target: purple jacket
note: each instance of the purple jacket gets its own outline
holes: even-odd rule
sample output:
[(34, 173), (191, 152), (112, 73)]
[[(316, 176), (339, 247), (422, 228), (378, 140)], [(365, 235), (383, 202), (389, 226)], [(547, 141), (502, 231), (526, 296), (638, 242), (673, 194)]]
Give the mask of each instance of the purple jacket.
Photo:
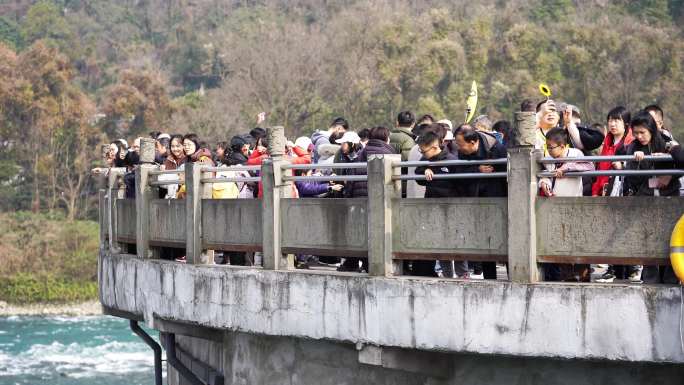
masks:
[(314, 197), (324, 193), (328, 192), (328, 183), (324, 182), (310, 182), (296, 181), (295, 184), (298, 191), (300, 197)]

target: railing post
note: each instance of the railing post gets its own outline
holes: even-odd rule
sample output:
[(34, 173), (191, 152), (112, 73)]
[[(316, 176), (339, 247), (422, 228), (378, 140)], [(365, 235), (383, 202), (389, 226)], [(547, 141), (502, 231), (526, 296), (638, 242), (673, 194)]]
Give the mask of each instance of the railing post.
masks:
[(110, 252), (116, 254), (122, 251), (121, 245), (116, 241), (117, 237), (117, 225), (116, 200), (124, 197), (124, 190), (121, 186), (121, 178), (125, 173), (125, 168), (110, 168), (108, 176), (107, 197), (108, 229), (107, 229), (109, 237), (109, 248)]
[(292, 196), (292, 182), (283, 182), (283, 175), (291, 174), (291, 170), (283, 171), (282, 166), (289, 163), (283, 159), (285, 144), (284, 127), (278, 126), (268, 129), (270, 159), (264, 161), (261, 168), (262, 200), (263, 268), (272, 270), (291, 269), (295, 266), (293, 256), (283, 256), (281, 246), (282, 229), (281, 200)]
[(508, 265), (511, 282), (531, 283), (539, 281), (539, 271), (537, 263), (537, 236), (535, 206), (537, 192), (538, 150), (534, 149), (536, 131), (535, 130), (535, 112), (517, 112), (515, 116), (516, 120), (513, 145), (508, 151)]
[(140, 142), (140, 148), (139, 152), (141, 165), (135, 171), (135, 181), (136, 229), (136, 250), (139, 258), (151, 258), (149, 243), (150, 203), (152, 194), (152, 190), (149, 184), (149, 172), (156, 167), (153, 165), (155, 150), (155, 141), (150, 138), (142, 138)]
[(107, 242), (108, 232), (108, 222), (109, 220), (107, 216), (108, 209), (107, 194), (107, 189), (102, 188), (98, 190), (98, 208), (99, 206), (98, 215), (99, 229), (100, 251), (103, 251)]
[(367, 184), (368, 196), (368, 244), (369, 274), (375, 276), (392, 276), (400, 273), (401, 263), (393, 261), (392, 242), (393, 231), (392, 216), (392, 199), (401, 196), (401, 181), (392, 181), (392, 175), (401, 175), (401, 169), (392, 167), (392, 163), (401, 161), (400, 155), (384, 155), (380, 156), (371, 156), (368, 162), (367, 172), (368, 178)]
[(201, 209), (202, 191), (201, 187), (202, 163), (194, 163), (190, 162), (185, 165), (186, 206), (186, 259), (188, 264), (201, 264), (208, 263), (207, 256), (202, 254), (201, 222), (202, 216)]

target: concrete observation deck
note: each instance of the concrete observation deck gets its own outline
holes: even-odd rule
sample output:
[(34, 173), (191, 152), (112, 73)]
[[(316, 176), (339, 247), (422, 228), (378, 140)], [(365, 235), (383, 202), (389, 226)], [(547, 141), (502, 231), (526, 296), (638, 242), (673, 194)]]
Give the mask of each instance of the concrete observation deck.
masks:
[[(122, 198), (117, 172), (110, 173), (109, 188), (100, 195), (101, 246), (98, 271), (100, 299), (107, 313), (144, 322), (161, 331), (187, 337), (178, 341), (178, 346), (196, 354), (192, 358), (224, 374), (227, 383), (324, 383), (309, 379), (323, 374), (294, 362), (285, 368), (277, 366), (289, 360), (280, 349), (308, 357), (318, 354), (336, 354), (356, 374), (338, 373), (330, 383), (506, 383), (504, 378), (478, 382), (489, 364), (500, 365), (509, 380), (529, 374), (569, 376), (555, 383), (581, 383), (586, 379), (577, 368), (612, 367), (610, 377), (619, 379), (625, 368), (640, 368), (636, 377), (625, 379), (625, 383), (639, 383), (644, 375), (667, 384), (682, 376), (684, 316), (682, 286), (674, 285), (589, 284), (540, 282), (539, 269), (546, 263), (598, 263), (667, 265), (671, 229), (684, 211), (684, 198), (648, 197), (596, 198), (536, 198), (537, 153), (529, 147), (510, 149), (508, 163), (509, 198), (404, 199), (399, 194), (397, 159), (391, 156), (372, 158), (368, 164), (369, 198), (344, 199), (295, 199), (286, 197), (292, 174), (286, 162), (276, 159), (261, 166), (264, 199), (208, 199), (211, 178), (199, 166), (189, 165), (183, 178), (189, 195), (183, 200), (153, 200), (155, 169), (144, 164), (136, 172), (136, 200)], [(485, 281), (408, 277), (400, 274), (403, 259), (500, 261), (508, 264), (510, 281)], [(369, 274), (293, 270), (292, 253), (369, 257)], [(263, 252), (263, 268), (213, 265), (210, 250)], [(159, 259), (160, 247), (185, 248), (188, 264)], [(290, 373), (290, 381), (262, 376), (280, 371)], [(262, 365), (251, 367), (249, 354), (259, 355)], [(185, 383), (177, 373), (171, 383)], [(352, 354), (354, 363), (345, 361)]]

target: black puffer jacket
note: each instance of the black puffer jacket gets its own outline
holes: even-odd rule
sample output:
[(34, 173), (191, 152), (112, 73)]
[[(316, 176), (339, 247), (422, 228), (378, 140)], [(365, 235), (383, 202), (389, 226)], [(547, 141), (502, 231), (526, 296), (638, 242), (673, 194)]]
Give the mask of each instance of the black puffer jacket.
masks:
[[(456, 181), (456, 179), (440, 179), (431, 181), (423, 180), (415, 180), (418, 184), (426, 187), (425, 198), (455, 197), (458, 196)], [(435, 175), (442, 174), (452, 174), (457, 172), (457, 166), (430, 166), (428, 167), (423, 166), (415, 168), (415, 175), (423, 175), (428, 168), (432, 170)], [(458, 160), (457, 156), (451, 153), (444, 147), (439, 154), (430, 159), (423, 157), (419, 160), (423, 161), (427, 160), (432, 162), (452, 160)]]
[[(461, 179), (457, 180), (457, 188), (459, 192), (459, 196), (466, 197), (503, 197), (507, 196), (507, 183), (505, 178), (483, 178), (481, 179)], [(463, 154), (459, 153), (459, 160), (484, 160), (506, 158), (507, 154), (505, 146), (501, 144), (490, 134), (482, 132), (478, 132), (480, 138), (478, 151), (472, 154)], [(458, 173), (479, 173), (479, 165), (474, 165), (470, 166), (457, 166), (456, 169)], [(494, 166), (494, 172), (505, 172), (508, 167), (504, 164)]]
[[(367, 162), (369, 157), (372, 155), (389, 154), (396, 154), (394, 147), (387, 143), (376, 139), (370, 139), (364, 148), (354, 162)], [(364, 197), (368, 196), (368, 189), (366, 181), (355, 181), (350, 184), (348, 193), (344, 195), (352, 197)], [(354, 169), (354, 175), (366, 175), (367, 173), (366, 169)]]

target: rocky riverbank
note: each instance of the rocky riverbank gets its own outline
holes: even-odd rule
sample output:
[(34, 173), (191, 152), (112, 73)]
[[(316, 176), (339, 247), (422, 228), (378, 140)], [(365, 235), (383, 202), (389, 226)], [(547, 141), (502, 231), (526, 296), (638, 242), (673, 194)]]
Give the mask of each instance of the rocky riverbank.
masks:
[(102, 314), (101, 304), (97, 301), (91, 301), (79, 303), (65, 304), (40, 304), (20, 305), (10, 304), (6, 302), (0, 301), (0, 317), (7, 316), (25, 315), (32, 316), (49, 316), (56, 315), (77, 316), (100, 315)]

